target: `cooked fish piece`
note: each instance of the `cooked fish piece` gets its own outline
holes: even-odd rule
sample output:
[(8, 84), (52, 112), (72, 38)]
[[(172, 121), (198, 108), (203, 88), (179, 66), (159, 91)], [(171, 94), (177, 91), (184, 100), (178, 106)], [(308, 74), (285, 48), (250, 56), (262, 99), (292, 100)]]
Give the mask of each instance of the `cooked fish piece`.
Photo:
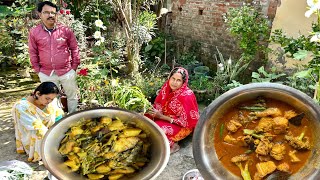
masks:
[(224, 139), (224, 141), (230, 144), (236, 144), (237, 142), (237, 140), (233, 137), (230, 135), (226, 135)]
[(227, 129), (231, 132), (236, 132), (241, 126), (242, 128), (242, 124), (235, 120), (230, 120), (227, 124)]
[(242, 154), (231, 158), (231, 162), (236, 163), (237, 162), (241, 162), (249, 160), (249, 156), (246, 155), (246, 154)]
[(270, 154), (273, 158), (277, 160), (281, 160), (283, 159), (286, 152), (285, 145), (283, 144), (277, 143), (273, 145), (271, 150)]
[(280, 171), (286, 172), (290, 172), (290, 168), (289, 164), (288, 164), (285, 162), (282, 163), (277, 166), (277, 169)]
[(255, 151), (257, 154), (262, 155), (268, 155), (273, 145), (267, 138), (263, 138), (259, 143)]
[(269, 108), (263, 111), (260, 111), (254, 112), (257, 117), (265, 117), (269, 116), (273, 117), (282, 116), (282, 113), (280, 109), (276, 108)]
[(258, 172), (258, 176), (262, 178), (276, 170), (277, 167), (276, 166), (274, 162), (272, 161), (269, 161), (265, 162), (257, 163), (256, 166)]
[(266, 132), (271, 131), (274, 123), (273, 119), (270, 117), (262, 117), (259, 121), (259, 123), (257, 127), (256, 125), (255, 131), (258, 132)]
[(286, 111), (285, 110), (284, 115), (283, 117), (287, 119), (292, 119), (290, 118), (294, 117), (298, 115), (294, 110), (288, 110), (290, 111)]
[(115, 141), (113, 146), (112, 147), (113, 152), (122, 152), (132, 148), (138, 143), (139, 139), (138, 137), (128, 137), (124, 138), (120, 138), (116, 141)]
[(256, 155), (259, 160), (263, 162), (270, 161), (271, 159), (272, 158), (268, 155), (262, 155), (256, 154)]
[(244, 147), (248, 146), (248, 145), (251, 141), (253, 144), (253, 140), (251, 136), (239, 136), (236, 138), (235, 138), (230, 135), (226, 135), (224, 138), (224, 142), (235, 145), (244, 146)]
[(88, 178), (91, 180), (95, 180), (103, 178), (105, 176), (102, 174), (88, 174)]
[(273, 128), (274, 134), (281, 134), (285, 133), (288, 127), (288, 119), (287, 119), (283, 117), (277, 117), (273, 118), (274, 123), (273, 124)]

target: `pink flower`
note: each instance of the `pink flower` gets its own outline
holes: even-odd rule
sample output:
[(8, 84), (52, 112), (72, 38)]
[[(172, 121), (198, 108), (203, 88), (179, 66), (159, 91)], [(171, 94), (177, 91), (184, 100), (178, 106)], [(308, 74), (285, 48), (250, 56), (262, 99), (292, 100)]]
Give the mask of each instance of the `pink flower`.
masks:
[(66, 11), (67, 16), (68, 15), (72, 14), (71, 13), (71, 12), (68, 8)]
[(62, 9), (61, 8), (59, 12), (61, 13), (59, 14), (64, 14), (64, 10)]
[(80, 70), (77, 74), (83, 76), (87, 76), (88, 74), (88, 68), (84, 68)]
[(62, 0), (62, 4), (65, 9), (68, 5), (68, 4), (63, 1)]

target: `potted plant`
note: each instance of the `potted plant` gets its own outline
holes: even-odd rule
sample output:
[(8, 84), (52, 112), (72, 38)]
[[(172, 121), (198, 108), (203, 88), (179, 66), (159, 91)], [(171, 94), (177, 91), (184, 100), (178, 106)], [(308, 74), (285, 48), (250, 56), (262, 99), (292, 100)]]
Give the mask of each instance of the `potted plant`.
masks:
[(204, 101), (208, 92), (212, 89), (213, 89), (214, 86), (212, 78), (210, 76), (200, 75), (196, 75), (190, 79), (190, 83), (189, 83), (190, 88), (194, 91), (196, 98), (197, 96), (197, 101)]

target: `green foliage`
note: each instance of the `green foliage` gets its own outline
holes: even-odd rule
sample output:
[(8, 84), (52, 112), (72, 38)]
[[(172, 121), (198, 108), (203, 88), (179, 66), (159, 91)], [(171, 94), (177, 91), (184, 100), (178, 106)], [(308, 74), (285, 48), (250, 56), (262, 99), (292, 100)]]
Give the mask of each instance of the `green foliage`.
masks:
[(177, 58), (177, 63), (182, 66), (185, 67), (189, 65), (199, 64), (198, 59), (199, 61), (200, 47), (200, 43), (195, 41), (194, 41), (192, 42), (191, 43), (191, 47), (190, 47), (184, 51), (180, 54), (177, 54), (178, 60)]
[(4, 18), (8, 15), (13, 13), (12, 12), (8, 6), (6, 6), (0, 5), (0, 18)]
[(85, 32), (87, 36), (89, 36), (94, 33), (95, 30), (94, 23), (96, 19), (100, 19), (103, 23), (104, 25), (109, 26), (110, 24), (110, 20), (114, 15), (114, 13), (111, 5), (104, 0), (90, 0), (86, 1), (78, 0), (64, 0), (64, 2), (68, 4), (66, 8), (70, 8), (71, 9), (71, 13), (75, 16), (75, 19), (80, 19), (87, 28)]
[(281, 77), (286, 76), (286, 74), (284, 73), (278, 73), (277, 74), (276, 69), (275, 67), (271, 68), (271, 72), (269, 73), (266, 71), (265, 70), (263, 66), (261, 66), (258, 70), (258, 72), (252, 72), (252, 82), (277, 82), (277, 80)]
[(255, 56), (258, 52), (266, 52), (268, 48), (260, 43), (268, 40), (269, 32), (268, 21), (259, 11), (259, 10), (249, 6), (242, 6), (242, 7), (230, 9), (226, 17), (226, 21), (229, 27), (231, 34), (239, 40), (239, 45), (243, 52), (241, 56), (247, 62), (253, 60)]
[(103, 105), (107, 102), (112, 100), (111, 94), (112, 90), (112, 86), (109, 85), (111, 84), (109, 81), (107, 76), (108, 72), (106, 69), (101, 69), (96, 65), (98, 64), (94, 64), (90, 65), (87, 65), (81, 69), (80, 68), (80, 72), (83, 71), (87, 71), (87, 75), (81, 75), (78, 71), (77, 82), (79, 88), (80, 102), (85, 103), (90, 103), (94, 100), (98, 102), (96, 104)]
[(148, 43), (144, 48), (144, 52), (143, 54), (144, 58), (149, 60), (150, 61), (155, 61), (155, 56), (160, 57), (158, 58), (162, 59), (164, 58), (165, 46), (165, 41), (164, 36), (157, 36)]
[[(296, 73), (292, 76), (288, 76), (286, 82), (285, 80), (285, 84), (289, 86), (299, 90), (305, 93), (311, 97), (312, 97), (316, 87), (315, 87), (314, 82), (312, 79), (317, 77), (311, 74), (311, 71), (308, 70), (306, 71), (301, 71)], [(314, 77), (311, 77), (312, 75)]]
[(9, 64), (14, 64), (24, 68), (30, 67), (30, 63), (27, 44), (28, 40), (28, 34), (29, 30), (36, 22), (32, 20), (31, 15), (31, 11), (35, 6), (29, 6), (27, 0), (17, 0), (12, 6), (7, 8), (0, 13), (1, 20), (0, 21), (0, 51), (1, 49), (0, 63), (5, 61)]
[[(280, 29), (278, 29), (274, 31), (271, 36), (271, 41), (277, 43), (281, 45), (281, 46), (284, 50), (290, 57), (294, 57), (294, 54), (296, 54), (300, 51), (306, 52), (304, 51), (310, 51), (318, 53), (318, 52), (320, 49), (320, 47), (315, 43), (310, 42), (311, 35), (307, 36), (303, 35), (301, 35), (298, 37), (297, 38), (289, 37)], [(298, 57), (299, 60), (302, 58)]]
[(212, 78), (208, 76), (199, 75), (195, 75), (191, 80), (190, 78), (189, 87), (193, 90), (211, 90), (214, 86)]
[(140, 77), (142, 78), (135, 78), (136, 83), (135, 83), (141, 90), (147, 98), (151, 101), (155, 98), (158, 90), (161, 89), (162, 86), (166, 80), (166, 78), (154, 74), (148, 75), (149, 74), (145, 74)]
[(157, 20), (156, 14), (152, 12), (145, 10), (147, 11), (143, 11), (139, 14), (138, 21), (140, 26), (142, 26), (146, 27), (149, 32), (151, 32), (155, 30), (157, 28), (155, 28)]
[(118, 86), (118, 87), (114, 93), (114, 100), (118, 107), (126, 109), (132, 111), (141, 112), (139, 113), (144, 113), (153, 106), (150, 103), (139, 88), (135, 86), (127, 86), (123, 85), (125, 86)]
[(232, 88), (240, 86), (241, 84), (242, 83), (238, 82), (241, 78), (241, 74), (246, 70), (249, 64), (249, 62), (247, 62), (242, 58), (236, 61), (232, 60), (230, 56), (228, 60), (227, 59), (226, 61), (222, 54), (217, 48), (218, 55), (215, 55), (215, 59), (217, 64), (217, 70), (215, 75), (213, 78), (214, 82), (213, 95), (214, 99)]
[(186, 52), (182, 54), (179, 59), (178, 62), (180, 64), (183, 66), (189, 65), (190, 64), (194, 64), (198, 63), (197, 59), (197, 55), (193, 52)]
[(194, 88), (195, 89), (207, 89), (207, 93), (205, 98), (205, 102), (210, 102), (225, 92), (233, 88), (243, 85), (237, 81), (241, 79), (241, 75), (247, 68), (249, 64), (250, 63), (246, 62), (241, 58), (237, 61), (235, 61), (230, 58), (226, 60), (225, 59), (220, 51), (217, 48), (217, 55), (215, 55), (215, 58), (217, 66), (217, 70), (214, 77), (212, 78), (208, 78), (203, 77), (199, 79), (191, 80), (190, 83), (190, 87)]
[(156, 35), (149, 43), (142, 47), (142, 52), (143, 62), (143, 67), (146, 69), (153, 70), (157, 69), (159, 65), (163, 64), (163, 60), (165, 59), (165, 49), (166, 51), (167, 49), (167, 54), (173, 53), (174, 49), (166, 47), (168, 48), (166, 49), (165, 46), (165, 39), (169, 40), (172, 38), (163, 33), (156, 33)]
[[(309, 94), (311, 89), (314, 91), (313, 97), (315, 101), (320, 102), (320, 50), (319, 42), (320, 42), (319, 36), (320, 32), (320, 11), (311, 11), (316, 6), (313, 1), (308, 2), (308, 6), (310, 6), (309, 10), (305, 14), (308, 18), (312, 13), (316, 14), (317, 18), (317, 22), (312, 24), (312, 31), (309, 35), (305, 36), (306, 35), (301, 35), (297, 38), (289, 37), (282, 32), (282, 30), (275, 30), (272, 35), (271, 38), (272, 41), (281, 45), (284, 50), (286, 54), (295, 59), (300, 60), (304, 59), (310, 55), (313, 59), (307, 63), (309, 64), (302, 71), (300, 70), (292, 77), (287, 79), (289, 80), (288, 84), (298, 89), (302, 90), (308, 94)], [(306, 84), (305, 88), (301, 87)]]
[(31, 65), (29, 55), (27, 42), (23, 41), (23, 39), (21, 39), (17, 42), (16, 46), (16, 49), (19, 50), (19, 54), (17, 56), (16, 61), (17, 59), (16, 64), (17, 64), (21, 67), (26, 68), (31, 67)]
[(155, 36), (155, 32), (154, 34), (156, 23), (156, 15), (152, 12), (147, 11), (143, 11), (138, 15), (138, 19), (132, 27), (131, 29), (133, 36), (134, 40), (138, 42), (140, 44), (144, 44), (149, 42), (152, 40), (152, 36)]

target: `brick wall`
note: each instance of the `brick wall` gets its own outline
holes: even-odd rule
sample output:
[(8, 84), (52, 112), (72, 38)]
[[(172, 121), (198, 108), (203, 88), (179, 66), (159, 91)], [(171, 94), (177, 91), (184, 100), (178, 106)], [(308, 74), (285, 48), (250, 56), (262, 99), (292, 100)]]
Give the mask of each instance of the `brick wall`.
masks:
[(231, 56), (234, 57), (239, 57), (240, 51), (237, 46), (236, 40), (230, 36), (225, 23), (223, 17), (229, 10), (227, 9), (241, 6), (245, 3), (249, 2), (261, 7), (262, 13), (268, 17), (270, 21), (270, 28), (272, 25), (272, 21), (275, 16), (278, 0), (255, 0), (257, 1), (249, 0), (172, 0), (172, 16), (171, 33), (175, 35), (178, 38), (183, 39), (185, 47), (192, 41), (200, 42), (202, 51), (202, 61), (207, 65), (212, 64), (212, 55), (216, 53), (215, 47), (218, 47), (221, 52), (227, 57)]

